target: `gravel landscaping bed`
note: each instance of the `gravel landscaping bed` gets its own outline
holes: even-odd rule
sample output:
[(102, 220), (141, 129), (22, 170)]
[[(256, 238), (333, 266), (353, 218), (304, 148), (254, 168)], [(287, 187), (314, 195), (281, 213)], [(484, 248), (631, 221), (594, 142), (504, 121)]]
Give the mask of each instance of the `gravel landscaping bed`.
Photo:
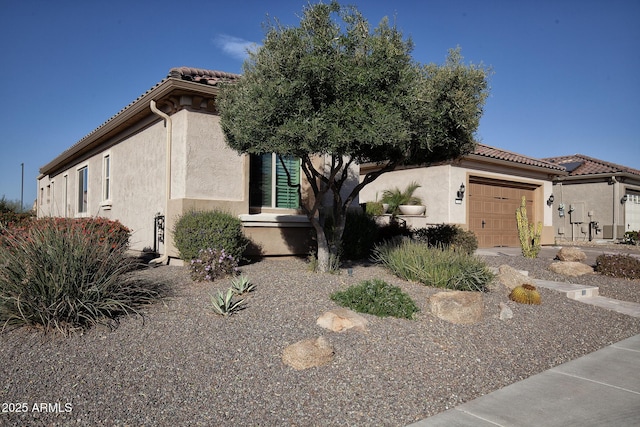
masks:
[[(228, 279), (206, 284), (191, 282), (187, 267), (164, 266), (137, 272), (171, 284), (173, 296), (144, 309), (144, 318), (131, 316), (122, 319), (118, 329), (97, 328), (66, 338), (21, 328), (0, 334), (1, 402), (27, 405), (27, 413), (0, 413), (1, 425), (175, 426), (180, 425), (342, 426), (347, 425), (404, 426), (636, 334), (640, 333), (640, 320), (569, 299), (553, 291), (540, 289), (543, 301), (541, 306), (519, 305), (508, 300), (506, 290), (484, 293), (485, 319), (473, 325), (454, 325), (430, 315), (427, 298), (440, 290), (398, 280), (379, 267), (355, 264), (351, 276), (345, 270), (339, 275), (310, 273), (301, 259), (277, 257), (241, 267), (258, 288), (246, 298), (247, 308), (227, 318), (215, 315), (210, 308), (209, 295), (230, 285)], [(332, 333), (315, 325), (317, 317), (336, 306), (328, 297), (331, 293), (370, 278), (380, 278), (398, 286), (414, 298), (421, 310), (415, 321), (362, 315), (369, 321), (368, 332)], [(332, 364), (297, 372), (281, 362), (283, 348), (300, 340), (324, 336), (336, 350)], [(638, 302), (639, 281), (615, 280), (595, 275), (572, 281), (600, 286), (602, 295)], [(559, 280), (545, 269), (550, 259), (527, 260), (520, 256), (486, 256), (488, 265), (506, 264), (529, 271), (531, 277)], [(514, 315), (510, 320), (499, 320), (500, 302), (510, 306)], [(54, 414), (35, 411), (33, 406), (42, 404)]]

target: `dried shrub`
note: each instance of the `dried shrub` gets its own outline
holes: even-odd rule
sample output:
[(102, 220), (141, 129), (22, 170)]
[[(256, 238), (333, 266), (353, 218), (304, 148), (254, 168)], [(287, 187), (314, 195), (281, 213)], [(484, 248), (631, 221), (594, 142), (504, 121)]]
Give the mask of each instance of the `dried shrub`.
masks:
[(640, 259), (634, 257), (628, 254), (614, 254), (616, 255), (601, 254), (596, 259), (595, 271), (601, 274), (614, 277), (630, 279), (640, 279)]

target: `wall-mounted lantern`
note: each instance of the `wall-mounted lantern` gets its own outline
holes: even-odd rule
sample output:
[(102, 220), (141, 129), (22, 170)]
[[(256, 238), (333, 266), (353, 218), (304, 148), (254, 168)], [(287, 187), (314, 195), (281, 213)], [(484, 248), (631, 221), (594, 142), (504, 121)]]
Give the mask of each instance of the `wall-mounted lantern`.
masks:
[(625, 202), (628, 200), (628, 196), (626, 193), (621, 199), (621, 204), (627, 203)]
[(456, 204), (460, 204), (462, 202), (464, 195), (465, 191), (465, 187), (464, 183), (462, 183), (457, 191), (456, 196), (456, 200), (455, 198)]
[(551, 206), (553, 204), (554, 200), (554, 196), (555, 195), (551, 194), (548, 199), (546, 203), (547, 203), (548, 206)]

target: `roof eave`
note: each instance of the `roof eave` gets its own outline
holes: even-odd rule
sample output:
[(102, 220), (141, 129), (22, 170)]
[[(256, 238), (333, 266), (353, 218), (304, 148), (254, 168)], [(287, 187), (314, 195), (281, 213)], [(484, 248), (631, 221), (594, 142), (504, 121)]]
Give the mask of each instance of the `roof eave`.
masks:
[(145, 113), (152, 114), (149, 104), (151, 100), (159, 100), (168, 96), (176, 90), (183, 90), (195, 93), (202, 93), (215, 95), (219, 92), (219, 87), (169, 77), (148, 91), (97, 128), (41, 168), (39, 178), (46, 175), (90, 150), (131, 125), (127, 123), (137, 116)]
[(495, 164), (499, 165), (503, 165), (513, 167), (518, 167), (518, 168), (537, 172), (541, 172), (553, 175), (563, 176), (567, 175), (567, 171), (550, 167), (535, 165), (530, 165), (525, 163), (517, 162), (510, 160), (498, 159), (491, 157), (483, 155), (471, 153), (463, 157), (468, 160), (472, 160)]
[(622, 177), (640, 181), (640, 176), (626, 172), (618, 171), (613, 172), (597, 173), (591, 174), (569, 175), (561, 177), (558, 181), (576, 181), (596, 179), (608, 179), (614, 177)]

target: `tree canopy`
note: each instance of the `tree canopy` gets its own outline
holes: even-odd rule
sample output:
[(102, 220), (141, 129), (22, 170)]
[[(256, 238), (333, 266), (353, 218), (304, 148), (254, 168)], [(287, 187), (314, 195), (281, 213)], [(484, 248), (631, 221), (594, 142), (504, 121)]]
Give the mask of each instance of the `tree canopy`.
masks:
[[(316, 230), (320, 230), (314, 222), (325, 193), (332, 192), (334, 204), (333, 216), (344, 214), (361, 189), (380, 175), (404, 164), (428, 164), (459, 157), (472, 151), (475, 146), (474, 136), (488, 91), (487, 71), (484, 67), (464, 64), (459, 48), (451, 50), (444, 65), (416, 63), (411, 55), (413, 43), (385, 18), (373, 29), (355, 6), (344, 7), (333, 1), (306, 6), (298, 27), (286, 27), (275, 21), (268, 22), (264, 44), (250, 54), (243, 66), (243, 77), (237, 82), (223, 87), (218, 102), (222, 128), (229, 146), (241, 153), (292, 155), (301, 158), (301, 167), (315, 194), (315, 205), (304, 207)], [(378, 163), (381, 169), (370, 173), (344, 198), (340, 193), (352, 165), (368, 162)], [(317, 170), (312, 161), (315, 155), (327, 156), (330, 160), (325, 167)], [(335, 218), (340, 233), (340, 218)]]

